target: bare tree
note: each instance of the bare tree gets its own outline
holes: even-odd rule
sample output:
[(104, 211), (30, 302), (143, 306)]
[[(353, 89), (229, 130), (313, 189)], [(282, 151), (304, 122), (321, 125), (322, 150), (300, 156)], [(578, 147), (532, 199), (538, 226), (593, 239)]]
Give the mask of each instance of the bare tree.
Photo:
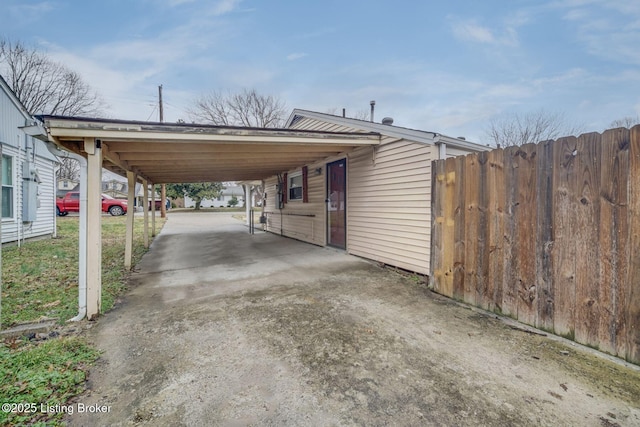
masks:
[(65, 66), (50, 59), (47, 55), (32, 48), (26, 47), (22, 42), (11, 42), (0, 38), (0, 72), (14, 92), (31, 114), (46, 114), (72, 116), (85, 115), (95, 116), (100, 114), (103, 107), (103, 102), (97, 93), (91, 89), (76, 72), (72, 71)]
[(640, 117), (636, 116), (637, 117), (628, 116), (621, 119), (619, 119), (612, 121), (610, 125), (609, 124), (610, 128), (616, 128), (621, 127), (630, 128), (638, 124), (640, 124)]
[(61, 158), (60, 167), (57, 173), (57, 179), (67, 179), (73, 181), (78, 181), (79, 179), (80, 166), (77, 160), (67, 157)]
[(547, 140), (554, 139), (564, 136), (574, 135), (580, 133), (580, 127), (569, 124), (564, 115), (560, 113), (552, 113), (542, 110), (523, 114), (514, 113), (492, 120), (486, 132), (487, 137), (498, 147), (518, 146), (530, 143), (536, 143)]
[(214, 92), (197, 99), (188, 111), (190, 118), (195, 121), (224, 126), (240, 126), (266, 128), (272, 128), (281, 127), (284, 123), (286, 111), (284, 102), (277, 98), (270, 95), (266, 96), (258, 94), (255, 89), (245, 90), (240, 93), (234, 94), (229, 93), (225, 95), (219, 92)]

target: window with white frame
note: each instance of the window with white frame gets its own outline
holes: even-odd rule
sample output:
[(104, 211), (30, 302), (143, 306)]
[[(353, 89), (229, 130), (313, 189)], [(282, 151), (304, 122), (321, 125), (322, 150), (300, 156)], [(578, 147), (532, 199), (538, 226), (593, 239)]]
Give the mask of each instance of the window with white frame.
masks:
[(288, 182), (287, 184), (289, 200), (303, 200), (303, 181), (302, 172), (296, 172), (291, 174), (287, 177)]
[(2, 205), (1, 209), (2, 213), (2, 218), (13, 218), (14, 214), (14, 195), (13, 162), (12, 156), (2, 155)]

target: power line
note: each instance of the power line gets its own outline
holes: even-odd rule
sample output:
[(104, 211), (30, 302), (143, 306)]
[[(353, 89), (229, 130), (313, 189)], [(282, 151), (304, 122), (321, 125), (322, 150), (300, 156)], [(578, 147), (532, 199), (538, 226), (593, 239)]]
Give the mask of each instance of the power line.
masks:
[(154, 107), (152, 111), (146, 121), (149, 121), (150, 120), (152, 116), (155, 112), (157, 108), (157, 105), (154, 105)]

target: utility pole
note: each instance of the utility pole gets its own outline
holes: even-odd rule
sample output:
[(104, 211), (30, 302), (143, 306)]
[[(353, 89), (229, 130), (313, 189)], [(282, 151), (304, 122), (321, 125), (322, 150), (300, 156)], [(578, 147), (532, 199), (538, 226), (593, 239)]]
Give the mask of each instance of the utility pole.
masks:
[[(166, 185), (161, 183), (161, 218), (166, 218)], [(160, 84), (158, 88), (159, 100), (159, 120), (162, 124), (164, 120), (163, 107), (162, 90), (163, 86)]]
[(158, 86), (159, 100), (159, 122), (161, 123), (164, 121), (163, 106), (162, 90), (163, 86), (161, 85)]

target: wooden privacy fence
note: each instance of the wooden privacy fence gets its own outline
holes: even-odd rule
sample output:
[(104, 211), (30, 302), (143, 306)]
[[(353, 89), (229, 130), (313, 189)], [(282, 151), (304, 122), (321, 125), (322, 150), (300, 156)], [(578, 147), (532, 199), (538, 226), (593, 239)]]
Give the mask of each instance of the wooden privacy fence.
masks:
[(545, 142), (478, 153), (433, 162), (431, 262), (431, 282), (436, 292), (483, 308), (510, 316), (524, 323), (561, 335), (640, 364), (640, 125), (630, 129), (615, 129)]

